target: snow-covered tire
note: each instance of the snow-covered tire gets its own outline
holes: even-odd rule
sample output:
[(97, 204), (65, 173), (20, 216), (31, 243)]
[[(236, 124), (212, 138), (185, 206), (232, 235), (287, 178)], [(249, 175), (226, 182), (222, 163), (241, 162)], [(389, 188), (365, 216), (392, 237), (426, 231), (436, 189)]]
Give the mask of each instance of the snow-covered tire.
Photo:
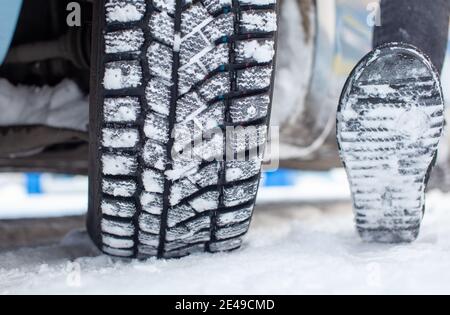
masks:
[(388, 243), (412, 242), (418, 237), (425, 208), (425, 193), (431, 171), (436, 159), (436, 155), (444, 124), (444, 101), (438, 73), (427, 57), (413, 46), (396, 43), (392, 43), (381, 47), (368, 54), (354, 69), (343, 89), (337, 116), (337, 136), (341, 157), (346, 168), (352, 193), (358, 231), (364, 241)]
[[(153, 0), (100, 0), (95, 5), (91, 113), (90, 192), (89, 198), (88, 229), (93, 240), (102, 251), (113, 256), (143, 258), (156, 256), (162, 258), (180, 257), (199, 251), (214, 252), (234, 250), (240, 247), (243, 236), (249, 228), (260, 177), (261, 157), (248, 154), (252, 149), (265, 143), (271, 107), (277, 22), (276, 0)], [(234, 153), (247, 153), (246, 159), (223, 158), (229, 150)], [(199, 129), (204, 138), (199, 145), (190, 147), (197, 139)], [(181, 153), (191, 152), (189, 159)], [(229, 131), (229, 127), (241, 127)]]

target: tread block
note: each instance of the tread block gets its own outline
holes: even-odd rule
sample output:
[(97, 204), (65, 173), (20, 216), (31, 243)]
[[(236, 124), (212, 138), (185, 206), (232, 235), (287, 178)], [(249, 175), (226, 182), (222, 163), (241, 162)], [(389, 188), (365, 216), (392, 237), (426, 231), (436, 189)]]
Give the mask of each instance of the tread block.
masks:
[(218, 103), (211, 105), (195, 116), (195, 113), (190, 116), (185, 122), (175, 124), (174, 129), (175, 138), (174, 143), (175, 151), (180, 152), (187, 147), (190, 148), (193, 141), (195, 140), (199, 141), (202, 139), (208, 140), (216, 132), (220, 132), (219, 127), (224, 124), (224, 113), (225, 107), (223, 103)]
[(187, 247), (192, 244), (203, 243), (207, 243), (210, 239), (210, 232), (208, 231), (202, 231), (189, 237), (188, 237), (181, 240), (177, 240), (172, 242), (167, 242), (165, 248), (168, 252)]
[(195, 30), (200, 25), (210, 20), (211, 16), (206, 9), (201, 3), (197, 3), (190, 6), (187, 10), (182, 13), (181, 18), (181, 33), (182, 37), (184, 37)]
[(197, 115), (192, 117), (193, 122), (196, 126), (204, 131), (210, 130), (217, 127), (222, 125), (225, 123), (224, 118), (225, 109), (225, 105), (222, 101), (208, 106), (209, 107)]
[(165, 144), (169, 141), (169, 125), (166, 117), (157, 114), (149, 113), (146, 118), (144, 128), (144, 132), (147, 138), (155, 140), (161, 142)]
[(276, 4), (277, 0), (264, 0), (260, 1), (250, 0), (239, 0), (239, 3), (242, 5), (262, 6), (266, 5), (272, 5)]
[(116, 197), (131, 197), (135, 194), (137, 187), (137, 185), (135, 181), (131, 180), (118, 180), (114, 179), (104, 178), (102, 182), (102, 187), (103, 193)]
[(129, 249), (133, 248), (134, 244), (134, 243), (133, 239), (129, 238), (120, 238), (109, 235), (102, 234), (102, 242), (109, 247), (117, 249)]
[(158, 235), (160, 231), (161, 224), (161, 220), (159, 216), (157, 216), (150, 214), (145, 213), (141, 213), (139, 216), (139, 228), (143, 231), (151, 234), (155, 234)]
[(105, 34), (105, 53), (110, 54), (118, 53), (135, 52), (139, 52), (143, 45), (144, 41), (144, 34), (142, 29), (126, 29), (128, 30), (123, 30), (111, 32)]
[(243, 70), (237, 71), (237, 86), (239, 90), (244, 91), (263, 89), (269, 87), (271, 83), (272, 77), (272, 66), (253, 66), (255, 67), (250, 67)]
[(170, 14), (174, 14), (175, 12), (175, 1), (159, 0), (153, 0), (153, 5), (158, 9), (162, 11), (164, 11)]
[(221, 213), (218, 215), (217, 222), (218, 226), (223, 227), (243, 222), (244, 221), (250, 220), (251, 217), (253, 212), (253, 206), (249, 206), (238, 210), (230, 212), (225, 213)]
[(219, 163), (213, 163), (204, 167), (200, 170), (192, 175), (188, 176), (189, 180), (203, 188), (214, 185), (218, 185), (217, 184), (219, 180), (219, 173), (220, 167)]
[(237, 185), (230, 187), (226, 187), (224, 190), (224, 203), (226, 207), (230, 207), (237, 206), (252, 200), (256, 197), (259, 181), (255, 180), (256, 181), (247, 182)]
[(190, 120), (191, 118), (196, 116), (196, 114), (199, 110), (203, 110), (207, 108), (207, 103), (201, 97), (198, 93), (194, 91), (184, 95), (182, 98), (177, 101), (176, 122), (180, 123), (186, 120)]
[(230, 79), (228, 73), (219, 73), (214, 76), (206, 81), (199, 89), (200, 94), (206, 101), (210, 101), (216, 98), (224, 95), (230, 92)]
[(132, 223), (131, 222), (127, 222), (115, 221), (103, 218), (101, 222), (101, 228), (102, 232), (107, 233), (112, 235), (123, 236), (127, 236), (129, 237), (134, 235), (134, 227)]
[(177, 258), (187, 256), (194, 253), (200, 252), (204, 252), (205, 250), (205, 245), (203, 244), (198, 244), (185, 248), (164, 253), (163, 257), (168, 259), (173, 258)]
[(144, 17), (146, 10), (145, 0), (108, 0), (105, 5), (106, 13), (106, 19), (107, 23), (111, 23), (118, 22), (123, 23), (139, 21)]
[(210, 191), (212, 192), (207, 192), (197, 197), (190, 201), (189, 202), (189, 203), (195, 210), (196, 211), (200, 213), (211, 210), (217, 209), (219, 202), (219, 193), (216, 191)]
[(159, 235), (146, 233), (142, 231), (139, 231), (138, 238), (140, 243), (144, 245), (146, 245), (152, 247), (156, 250), (157, 249), (159, 245), (160, 239)]
[(237, 127), (232, 130), (229, 134), (228, 141), (228, 145), (235, 153), (239, 154), (239, 160), (245, 160), (247, 157), (242, 156), (246, 151), (250, 151), (251, 156), (249, 157), (252, 159), (256, 159), (261, 157), (264, 152), (264, 146), (266, 142), (267, 132), (267, 125), (259, 125), (257, 126)]
[(136, 207), (134, 203), (130, 201), (120, 201), (110, 198), (104, 198), (101, 203), (101, 210), (103, 214), (115, 217), (126, 218), (132, 218), (136, 212)]
[(170, 87), (170, 83), (161, 79), (157, 78), (152, 78), (149, 82), (145, 92), (148, 106), (154, 111), (160, 114), (167, 116), (169, 115), (170, 101), (170, 94), (171, 96)]
[(142, 76), (142, 69), (138, 61), (114, 61), (105, 64), (105, 72), (103, 81), (103, 85), (106, 90), (115, 90), (131, 88), (135, 88), (141, 86)]
[(192, 86), (204, 79), (207, 73), (198, 63), (192, 63), (186, 67), (180, 68), (178, 72), (179, 78), (179, 94), (181, 95), (189, 92)]
[(177, 206), (169, 208), (168, 213), (168, 220), (167, 218), (168, 227), (171, 228), (193, 217), (197, 214), (194, 209), (190, 206), (185, 204), (182, 204)]
[(226, 14), (223, 14), (216, 18), (210, 23), (202, 28), (202, 33), (208, 38), (210, 42), (214, 42), (220, 38), (225, 37), (232, 36), (234, 32), (234, 16), (231, 12)]
[(240, 23), (240, 28), (242, 33), (264, 33), (273, 32), (277, 30), (277, 21), (276, 12), (273, 10), (250, 10), (242, 12)]
[(180, 64), (183, 68), (190, 62), (194, 63), (198, 58), (193, 59), (196, 55), (201, 54), (208, 50), (215, 48), (210, 41), (199, 31), (184, 38), (182, 40), (180, 47)]
[(105, 98), (104, 103), (104, 118), (105, 122), (112, 123), (118, 122), (119, 123), (132, 123), (136, 122), (137, 118), (140, 113), (140, 104), (138, 98), (130, 97), (120, 97), (118, 98)]
[(106, 153), (102, 155), (102, 171), (104, 175), (134, 175), (138, 167), (137, 157), (133, 156), (128, 156), (119, 154), (112, 154)]
[(256, 160), (240, 161), (226, 161), (226, 182), (229, 183), (236, 181), (239, 181), (248, 179), (259, 174), (260, 168), (262, 163), (260, 159), (254, 159)]
[(174, 26), (174, 22), (173, 18), (169, 16), (166, 12), (155, 12), (151, 14), (150, 23), (150, 27), (151, 35), (156, 39), (172, 47), (174, 43), (174, 33), (175, 35)]
[(198, 170), (201, 163), (198, 161), (193, 160), (190, 156), (184, 157), (174, 155), (173, 158), (173, 164), (172, 162), (173, 170), (167, 170), (165, 173), (166, 178), (173, 182), (174, 182), (180, 179), (188, 177), (193, 174)]
[(102, 137), (103, 135), (102, 143), (104, 147), (111, 148), (134, 148), (137, 144), (139, 140), (139, 133), (137, 129), (127, 128), (104, 128), (102, 131)]
[(159, 170), (164, 171), (167, 163), (167, 152), (166, 148), (162, 145), (151, 140), (148, 140), (145, 145), (142, 155), (145, 162), (149, 167), (155, 168)]
[(225, 7), (231, 7), (232, 3), (232, 1), (230, 0), (202, 0), (203, 4), (206, 8), (210, 14), (213, 14), (220, 11)]
[(264, 63), (270, 62), (273, 60), (275, 53), (275, 44), (274, 40), (264, 39), (256, 39), (252, 40), (238, 41), (236, 45), (235, 51), (236, 55), (236, 62), (243, 63), (253, 63), (251, 62)]
[(173, 184), (170, 189), (170, 193), (169, 197), (170, 205), (173, 206), (177, 205), (179, 202), (188, 197), (200, 189), (188, 179), (183, 179), (174, 183)]
[(234, 250), (241, 247), (242, 243), (242, 239), (240, 238), (234, 238), (236, 239), (232, 239), (223, 241), (211, 242), (209, 245), (209, 250), (212, 252), (221, 252)]
[(162, 210), (163, 204), (163, 198), (161, 194), (147, 192), (143, 192), (140, 198), (140, 202), (141, 204), (142, 210), (149, 214), (158, 215), (160, 215)]
[(158, 255), (158, 249), (152, 246), (144, 245), (139, 245), (138, 248), (138, 258), (140, 259), (144, 259), (149, 257), (153, 257)]
[(207, 242), (209, 239), (210, 234), (209, 232), (211, 224), (211, 220), (210, 216), (202, 216), (186, 223), (186, 224), (168, 229), (166, 233), (166, 240), (170, 242), (182, 240), (191, 240), (190, 243), (196, 242), (191, 239), (198, 234), (203, 230), (208, 230), (207, 237), (208, 237)]
[(145, 171), (144, 169), (142, 176), (142, 180), (144, 187), (145, 191), (150, 192), (157, 193), (161, 193), (161, 195), (164, 191), (164, 185), (165, 179), (163, 174), (154, 170), (150, 169), (146, 169)]
[(194, 146), (192, 150), (194, 159), (200, 161), (204, 161), (211, 162), (215, 160), (218, 160), (222, 158), (224, 154), (224, 136), (221, 130), (213, 130), (210, 134), (204, 135), (209, 138)]
[(232, 237), (236, 237), (244, 234), (248, 231), (250, 223), (250, 221), (245, 221), (245, 222), (229, 226), (222, 228), (217, 229), (215, 232), (215, 236), (218, 240), (231, 238)]
[(108, 246), (104, 245), (103, 244), (102, 251), (105, 253), (112, 256), (119, 257), (132, 257), (134, 254), (134, 250), (130, 249), (122, 249), (112, 248)]
[(219, 66), (225, 65), (229, 63), (229, 48), (227, 44), (222, 44), (215, 46), (212, 50), (208, 51), (205, 55), (200, 58), (200, 62), (203, 66), (208, 72), (211, 72), (219, 68)]
[(173, 54), (172, 49), (165, 46), (161, 44), (156, 42), (152, 42), (148, 49), (147, 56), (149, 67), (150, 73), (155, 76), (162, 78), (166, 80), (172, 80), (172, 66)]
[(190, 148), (191, 144), (194, 139), (195, 134), (196, 130), (194, 130), (194, 126), (191, 124), (176, 124), (174, 127), (174, 140), (173, 147), (174, 151), (180, 154), (180, 158), (183, 153), (188, 153), (187, 149)]
[(232, 100), (232, 102), (229, 110), (231, 118), (233, 123), (238, 123), (249, 122), (266, 117), (267, 117), (269, 107), (270, 103), (270, 97), (268, 93), (258, 95), (241, 98)]

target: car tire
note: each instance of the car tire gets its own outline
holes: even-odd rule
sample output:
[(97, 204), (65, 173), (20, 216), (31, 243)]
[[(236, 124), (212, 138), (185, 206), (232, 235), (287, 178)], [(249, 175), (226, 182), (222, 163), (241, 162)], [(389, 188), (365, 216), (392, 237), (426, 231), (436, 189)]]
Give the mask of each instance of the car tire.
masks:
[[(250, 154), (255, 147), (263, 147), (267, 136), (273, 88), (277, 22), (277, 7), (275, 1), (235, 0), (172, 1), (168, 0), (97, 0), (94, 10), (93, 53), (91, 83), (89, 207), (88, 220), (88, 231), (95, 244), (105, 253), (113, 256), (136, 258), (177, 258), (196, 252), (222, 252), (239, 248), (249, 227), (260, 180), (261, 166), (261, 155)], [(191, 144), (197, 140), (196, 128), (202, 132), (202, 141), (196, 146)], [(235, 155), (244, 153), (246, 158), (239, 160)]]

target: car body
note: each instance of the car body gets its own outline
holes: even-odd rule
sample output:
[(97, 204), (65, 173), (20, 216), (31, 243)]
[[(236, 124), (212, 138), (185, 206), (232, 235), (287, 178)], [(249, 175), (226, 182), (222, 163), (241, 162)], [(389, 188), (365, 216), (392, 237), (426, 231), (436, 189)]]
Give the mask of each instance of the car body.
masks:
[(15, 29), (22, 5), (22, 0), (11, 0), (7, 1), (0, 2), (0, 64), (2, 63), (7, 53), (14, 34)]

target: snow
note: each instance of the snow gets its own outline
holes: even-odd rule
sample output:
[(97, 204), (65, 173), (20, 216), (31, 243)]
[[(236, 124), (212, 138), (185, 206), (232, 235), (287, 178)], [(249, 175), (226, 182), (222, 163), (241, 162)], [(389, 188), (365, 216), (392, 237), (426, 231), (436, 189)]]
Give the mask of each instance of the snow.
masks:
[(137, 98), (127, 97), (123, 97), (119, 98), (106, 98), (104, 104), (104, 111), (105, 121), (110, 122), (133, 122), (137, 120), (139, 109), (139, 101)]
[(163, 193), (164, 189), (164, 178), (162, 174), (150, 169), (148, 170), (143, 171), (142, 179), (145, 190), (149, 192), (162, 193)]
[(276, 2), (276, 0), (240, 0), (240, 3), (245, 4), (261, 6), (273, 4), (277, 3)]
[(102, 191), (107, 194), (117, 197), (131, 197), (133, 196), (135, 192), (137, 187), (135, 182), (131, 180), (117, 180), (103, 179), (102, 184)]
[(110, 22), (125, 22), (136, 21), (140, 20), (143, 16), (143, 13), (139, 11), (137, 7), (131, 4), (126, 4), (126, 5), (122, 7), (120, 6), (116, 6), (108, 10), (107, 19)]
[(89, 115), (89, 107), (87, 98), (79, 88), (75, 82), (67, 79), (54, 87), (45, 86), (40, 88), (32, 86), (13, 85), (6, 80), (0, 78), (0, 126), (21, 125), (45, 125), (53, 127), (73, 129), (83, 131), (87, 131)]
[(241, 19), (241, 25), (242, 25), (249, 30), (257, 30), (265, 32), (272, 32), (277, 30), (277, 17), (275, 12), (256, 13), (248, 12), (243, 12)]
[(161, 207), (159, 206), (153, 205), (161, 202), (162, 197), (155, 194), (153, 193), (145, 192), (141, 195), (140, 199), (143, 210), (148, 213), (156, 215), (160, 215), (161, 213)]
[[(161, 260), (151, 259), (146, 262), (119, 260), (102, 255), (95, 249), (84, 232), (73, 232), (60, 243), (45, 247), (18, 249), (0, 253), (0, 294), (23, 293), (89, 294), (93, 293), (206, 294), (244, 294), (385, 293), (389, 294), (412, 293), (450, 293), (450, 272), (448, 268), (450, 257), (450, 195), (433, 192), (427, 196), (427, 211), (421, 235), (416, 243), (405, 245), (364, 244), (355, 233), (351, 206), (348, 201), (349, 189), (343, 171), (332, 171), (327, 178), (310, 175), (302, 176), (293, 187), (263, 187), (258, 197), (258, 204), (249, 234), (245, 239), (242, 249), (231, 253), (215, 254), (198, 254), (178, 260)], [(28, 196), (19, 185), (2, 185), (0, 192), (1, 207), (18, 206), (20, 200), (20, 209), (12, 211), (0, 211), (1, 218), (41, 216), (51, 216), (65, 214), (81, 214), (87, 204), (87, 194), (68, 194)], [(274, 103), (275, 113), (283, 122), (292, 113), (291, 108), (301, 99), (309, 77), (292, 66), (290, 71), (279, 77), (287, 102)], [(134, 166), (133, 161), (124, 157), (106, 156), (103, 160), (105, 171), (112, 174), (127, 174)], [(119, 121), (135, 121), (137, 112), (134, 107), (130, 110), (123, 104), (110, 104), (111, 110), (121, 113)], [(210, 198), (196, 198), (193, 206), (199, 210), (217, 207), (217, 202)], [(113, 213), (120, 210), (123, 217), (132, 217), (134, 209), (105, 203), (101, 206)], [(164, 115), (168, 113), (163, 101), (158, 100), (150, 105)], [(132, 16), (119, 12), (115, 19), (141, 19), (138, 9)], [(87, 101), (82, 101), (84, 115), (73, 116), (87, 121)], [(242, 3), (266, 3), (272, 0), (241, 0)], [(179, 179), (181, 174), (167, 172), (168, 179)], [(116, 227), (105, 221), (105, 228), (114, 233)], [(68, 119), (51, 119), (53, 123), (68, 123)], [(143, 183), (150, 186), (156, 185), (149, 176)], [(305, 58), (311, 59), (308, 46), (303, 52)], [(144, 196), (143, 204), (158, 201), (153, 197), (146, 200)], [(292, 70), (305, 77), (304, 81), (294, 76)], [(121, 245), (130, 245), (133, 240), (121, 240)], [(298, 7), (288, 12), (298, 16)], [(296, 40), (292, 47), (303, 44), (301, 40)], [(233, 218), (225, 215), (221, 218), (226, 222)], [(74, 127), (87, 125), (73, 121)], [(71, 106), (75, 110), (82, 110), (81, 106)], [(105, 238), (106, 243), (118, 240)], [(158, 246), (154, 239), (149, 245)], [(8, 110), (18, 109), (8, 105)], [(39, 94), (28, 94), (33, 98)], [(282, 111), (281, 106), (290, 109)], [(163, 4), (167, 1), (154, 1)], [(13, 91), (8, 85), (7, 91)]]
[(410, 108), (412, 109), (406, 112), (399, 118), (397, 122), (398, 128), (399, 133), (409, 138), (408, 141), (415, 142), (421, 138), (431, 128), (432, 124), (431, 117), (427, 115), (425, 111), (418, 108)]
[(219, 4), (224, 7), (226, 6), (230, 6), (232, 5), (232, 1), (230, 0), (219, 0)]
[(103, 169), (103, 173), (109, 175), (126, 175), (130, 173), (136, 166), (136, 161), (134, 158), (123, 156), (108, 155), (104, 155), (102, 158)]
[(103, 138), (103, 144), (105, 147), (116, 148), (132, 148), (138, 143), (139, 139), (139, 132), (135, 129), (118, 129), (106, 128), (102, 130)]
[[(101, 210), (104, 214), (116, 217), (127, 218), (132, 218), (136, 211), (136, 208), (134, 204), (125, 202), (110, 200), (103, 200), (101, 206)], [(64, 215), (64, 213), (63, 213), (59, 215)]]
[(144, 42), (144, 32), (140, 29), (135, 29), (131, 30), (128, 30), (112, 32), (105, 34), (105, 53), (110, 54), (128, 52), (138, 52), (142, 46)]
[(241, 178), (243, 175), (243, 170), (239, 168), (227, 168), (226, 171), (226, 178), (228, 182), (232, 182), (237, 180)]
[(167, 178), (168, 179), (172, 181), (175, 181), (182, 178), (188, 177), (197, 173), (198, 169), (198, 165), (197, 163), (194, 163), (190, 164), (185, 165), (187, 166), (181, 167), (177, 167), (171, 170), (164, 171)]
[[(175, 9), (175, 0), (154, 0), (154, 5), (158, 8), (164, 11), (166, 11), (170, 13), (174, 13)], [(190, 1), (186, 1), (187, 4)]]
[(103, 84), (106, 89), (120, 89), (124, 87), (123, 82), (121, 69), (118, 69), (110, 68), (105, 70), (105, 76)]
[(119, 238), (103, 235), (102, 238), (104, 244), (110, 247), (115, 248), (132, 248), (134, 244), (134, 241), (130, 239), (117, 239)]
[[(218, 205), (218, 199), (214, 198), (208, 198), (198, 197), (188, 203), (199, 213), (204, 212), (216, 209)], [(209, 197), (211, 196), (206, 196)]]
[(256, 62), (261, 63), (263, 63), (271, 61), (275, 53), (273, 45), (273, 42), (267, 42), (263, 44), (258, 43), (257, 39), (252, 41), (246, 42), (244, 44), (244, 54), (246, 58), (253, 58)]
[(96, 253), (84, 233), (77, 233), (60, 244), (47, 247), (29, 248), (0, 253), (0, 294), (25, 293), (47, 294), (51, 293), (68, 294), (111, 294), (115, 293), (136, 294), (261, 294), (380, 294), (425, 293), (450, 294), (450, 272), (447, 267), (450, 256), (450, 196), (433, 191), (428, 198), (428, 209), (419, 241), (409, 245), (384, 245), (363, 243), (357, 236), (354, 230), (350, 205), (346, 203), (336, 205), (303, 204), (274, 207), (266, 206), (256, 210), (250, 232), (241, 249), (235, 252), (219, 254), (198, 254), (178, 260), (159, 260), (151, 259), (145, 262), (118, 260)]
[(144, 132), (147, 138), (159, 141), (166, 144), (169, 140), (169, 128), (167, 120), (165, 117), (151, 113), (146, 117), (144, 128)]
[(101, 231), (110, 234), (120, 236), (133, 236), (134, 234), (134, 226), (130, 223), (113, 221), (103, 218), (101, 222)]
[(373, 84), (371, 85), (367, 85), (359, 87), (367, 94), (370, 95), (375, 95), (379, 97), (386, 97), (388, 94), (397, 92), (396, 91), (396, 90), (392, 88), (387, 84), (375, 85), (377, 84)]
[(182, 43), (181, 39), (181, 35), (178, 31), (176, 34), (175, 32), (173, 43), (173, 49), (175, 52), (179, 52), (180, 51), (181, 43)]

